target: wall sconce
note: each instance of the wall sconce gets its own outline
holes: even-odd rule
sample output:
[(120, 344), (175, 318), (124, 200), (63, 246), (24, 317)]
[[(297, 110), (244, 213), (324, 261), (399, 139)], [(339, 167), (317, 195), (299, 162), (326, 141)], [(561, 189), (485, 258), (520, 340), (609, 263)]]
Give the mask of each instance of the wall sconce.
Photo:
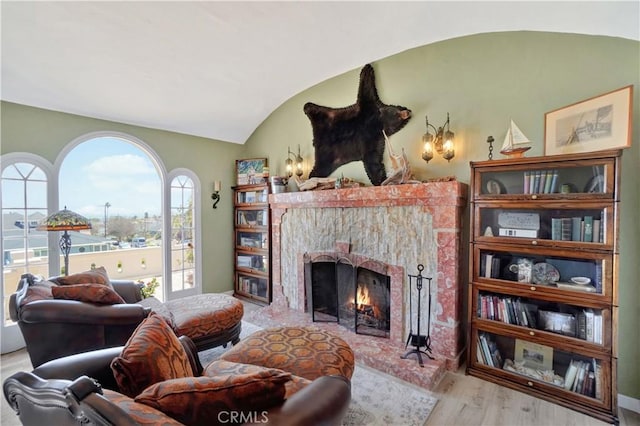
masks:
[[(428, 122), (428, 117), (425, 116), (427, 132), (422, 137), (424, 145), (424, 150), (421, 157), (428, 163), (434, 157), (434, 150), (449, 162), (455, 156), (454, 143), (453, 144), (454, 134), (449, 128), (450, 121), (448, 112), (447, 114), (447, 119), (445, 123), (442, 127), (436, 128)], [(428, 132), (431, 127), (435, 133), (435, 135)]]
[(118, 261), (117, 264), (117, 271), (118, 273), (122, 273), (123, 272), (123, 268), (122, 261)]
[(141, 261), (141, 265), (140, 265), (142, 269), (146, 269), (147, 266), (145, 258), (142, 258)]
[(294, 165), (295, 162), (295, 174), (300, 178), (303, 174), (303, 159), (300, 154), (300, 145), (298, 145), (298, 151), (297, 155), (291, 151), (288, 146), (288, 157), (285, 162), (286, 166), (286, 172), (288, 177), (292, 177)]
[(217, 208), (217, 204), (219, 203), (220, 199), (221, 181), (214, 181), (214, 188), (211, 197), (214, 202), (212, 208), (215, 209)]

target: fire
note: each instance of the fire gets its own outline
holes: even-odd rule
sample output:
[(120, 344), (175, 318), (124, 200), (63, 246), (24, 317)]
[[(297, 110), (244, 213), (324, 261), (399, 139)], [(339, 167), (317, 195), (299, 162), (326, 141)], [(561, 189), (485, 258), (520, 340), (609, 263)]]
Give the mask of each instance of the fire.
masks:
[(371, 304), (371, 300), (370, 300), (368, 288), (365, 286), (358, 286), (357, 299), (357, 309), (361, 309), (364, 307), (362, 306), (367, 306)]

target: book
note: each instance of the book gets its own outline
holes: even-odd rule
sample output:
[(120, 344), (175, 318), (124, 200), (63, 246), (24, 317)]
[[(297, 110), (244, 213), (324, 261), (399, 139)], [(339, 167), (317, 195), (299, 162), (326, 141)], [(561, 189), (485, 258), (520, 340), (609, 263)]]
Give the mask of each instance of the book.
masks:
[(582, 218), (580, 217), (572, 217), (571, 220), (572, 225), (571, 236), (571, 240), (574, 241), (581, 241), (581, 228)]
[(590, 342), (594, 342), (594, 312), (591, 308), (587, 308), (583, 311), (585, 312), (586, 326), (586, 340)]
[(561, 240), (562, 235), (561, 232), (561, 219), (559, 218), (551, 218), (551, 238), (554, 240)]
[(533, 229), (525, 229), (503, 228), (499, 228), (499, 236), (515, 237), (532, 238), (538, 238), (538, 231)]
[(541, 171), (540, 174), (540, 178), (539, 193), (543, 193), (545, 192), (544, 190), (546, 182), (547, 173), (545, 171)]
[(593, 216), (584, 216), (584, 236), (583, 241), (586, 242), (592, 242), (593, 240)]
[(530, 173), (529, 171), (525, 171), (524, 174), (524, 178), (523, 193), (525, 194), (529, 194), (529, 189)]
[(537, 193), (539, 192), (541, 173), (541, 171), (536, 171), (534, 177), (534, 187), (532, 193)]
[(571, 241), (572, 233), (572, 219), (570, 218), (561, 218), (561, 240), (566, 241)]
[(592, 242), (596, 243), (600, 243), (602, 242), (600, 238), (601, 233), (600, 231), (601, 223), (600, 219), (593, 219), (593, 235)]
[(550, 194), (553, 194), (557, 192), (558, 190), (558, 186), (557, 188), (558, 182), (558, 172), (559, 171), (555, 170), (553, 171), (553, 175), (551, 179), (551, 190)]
[(496, 367), (493, 363), (493, 359), (492, 359), (488, 344), (486, 335), (481, 333), (480, 337), (483, 350), (485, 357), (484, 357), (488, 365), (492, 367)]
[(566, 390), (570, 390), (573, 386), (577, 373), (577, 367), (576, 363), (572, 358), (565, 374), (564, 381), (564, 387)]
[(546, 178), (545, 183), (544, 193), (551, 193), (552, 188), (553, 172), (552, 170), (547, 170)]
[(493, 258), (493, 254), (486, 254), (485, 257), (485, 263), (484, 272), (483, 276), (487, 278), (491, 278), (492, 264)]
[(576, 324), (576, 337), (581, 339), (586, 340), (586, 315), (584, 311), (581, 311), (577, 313)]

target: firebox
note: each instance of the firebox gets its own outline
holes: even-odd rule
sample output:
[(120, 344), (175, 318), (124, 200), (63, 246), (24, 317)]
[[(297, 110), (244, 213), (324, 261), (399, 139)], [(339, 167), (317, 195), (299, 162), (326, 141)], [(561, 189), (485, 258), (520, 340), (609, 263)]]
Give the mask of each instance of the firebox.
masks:
[(307, 308), (311, 315), (314, 322), (337, 322), (356, 333), (388, 338), (390, 334), (391, 305), (390, 288), (390, 276), (386, 274), (384, 268), (369, 269), (364, 265), (356, 265), (349, 258), (343, 257), (335, 258), (327, 255), (318, 257), (313, 260), (305, 259), (305, 282), (307, 298)]

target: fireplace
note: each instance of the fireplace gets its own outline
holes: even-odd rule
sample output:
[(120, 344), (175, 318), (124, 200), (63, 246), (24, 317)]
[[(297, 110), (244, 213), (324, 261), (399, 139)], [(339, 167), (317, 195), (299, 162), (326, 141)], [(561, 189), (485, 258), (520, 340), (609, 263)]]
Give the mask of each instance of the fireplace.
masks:
[[(316, 296), (317, 310), (310, 304), (314, 294), (305, 278), (311, 271), (310, 263), (336, 263), (343, 257), (357, 280), (358, 268), (369, 269), (385, 277), (375, 276), (372, 280), (389, 284), (389, 317), (380, 321), (389, 323), (388, 338), (367, 339), (385, 341), (403, 350), (412, 325), (417, 323), (416, 312), (409, 313), (409, 300), (417, 301), (416, 289), (409, 285), (407, 274), (413, 274), (418, 264), (425, 264), (424, 275), (433, 278), (431, 294), (422, 291), (421, 305), (427, 307), (431, 296), (430, 334), (434, 356), (446, 361), (448, 369), (457, 369), (464, 346), (461, 320), (463, 273), (466, 263), (461, 242), (462, 214), (466, 205), (467, 185), (454, 181), (412, 184), (273, 194), (269, 196), (271, 212), (273, 308), (293, 309), (321, 319), (335, 322), (350, 315), (342, 308), (330, 308), (332, 301), (341, 298), (338, 287), (328, 292), (329, 296)], [(387, 335), (387, 331), (378, 331), (379, 326), (374, 319), (373, 325), (356, 328)], [(329, 270), (321, 273), (331, 276), (347, 273), (338, 268), (334, 273), (331, 265)], [(356, 289), (352, 287), (345, 292), (355, 296)], [(371, 318), (365, 315), (362, 319), (365, 325)], [(357, 316), (353, 320), (355, 332)]]
[(387, 275), (386, 266), (370, 261), (365, 264), (358, 265), (347, 253), (334, 256), (323, 255), (312, 258), (308, 253), (305, 257), (305, 283), (307, 299), (307, 311), (311, 313), (314, 322), (337, 322), (355, 333), (387, 338), (390, 338), (391, 313), (391, 296), (390, 287), (391, 277)]

